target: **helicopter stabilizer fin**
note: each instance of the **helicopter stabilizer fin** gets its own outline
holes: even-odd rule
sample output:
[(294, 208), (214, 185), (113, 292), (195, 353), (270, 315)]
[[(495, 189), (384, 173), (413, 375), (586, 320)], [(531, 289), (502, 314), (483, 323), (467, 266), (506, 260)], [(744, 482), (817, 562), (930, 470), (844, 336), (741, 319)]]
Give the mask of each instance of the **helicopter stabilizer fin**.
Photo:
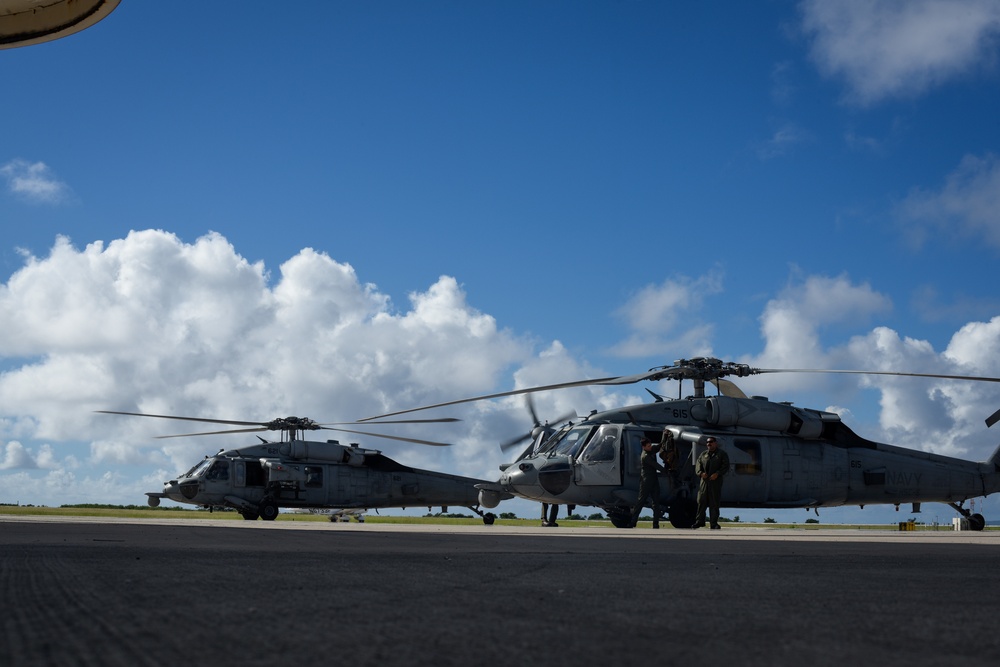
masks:
[(1000, 471), (1000, 445), (998, 445), (988, 460), (987, 458), (987, 463), (993, 464), (996, 468), (999, 473)]

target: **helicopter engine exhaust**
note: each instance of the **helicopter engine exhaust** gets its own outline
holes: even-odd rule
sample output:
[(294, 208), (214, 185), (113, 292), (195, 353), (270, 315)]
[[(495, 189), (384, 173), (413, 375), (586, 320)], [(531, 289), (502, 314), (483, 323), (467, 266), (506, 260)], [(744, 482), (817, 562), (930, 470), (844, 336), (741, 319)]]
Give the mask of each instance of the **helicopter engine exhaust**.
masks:
[(735, 426), (760, 429), (795, 435), (804, 439), (820, 439), (827, 423), (840, 421), (840, 417), (836, 414), (797, 408), (790, 405), (775, 403), (766, 400), (740, 399), (723, 396), (714, 396), (707, 399), (708, 413), (706, 421), (713, 426)]

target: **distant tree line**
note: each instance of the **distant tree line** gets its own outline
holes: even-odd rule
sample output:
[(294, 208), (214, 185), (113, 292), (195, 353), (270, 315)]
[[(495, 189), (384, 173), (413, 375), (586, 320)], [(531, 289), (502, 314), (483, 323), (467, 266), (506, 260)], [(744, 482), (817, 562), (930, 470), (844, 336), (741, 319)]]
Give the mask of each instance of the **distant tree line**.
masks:
[[(123, 510), (139, 510), (162, 511), (207, 511), (202, 508), (189, 508), (181, 506), (161, 506), (153, 508), (146, 505), (122, 505), (108, 504), (84, 503), (82, 504), (65, 504), (58, 506), (63, 509), (100, 509)], [(214, 511), (220, 511), (219, 507)]]

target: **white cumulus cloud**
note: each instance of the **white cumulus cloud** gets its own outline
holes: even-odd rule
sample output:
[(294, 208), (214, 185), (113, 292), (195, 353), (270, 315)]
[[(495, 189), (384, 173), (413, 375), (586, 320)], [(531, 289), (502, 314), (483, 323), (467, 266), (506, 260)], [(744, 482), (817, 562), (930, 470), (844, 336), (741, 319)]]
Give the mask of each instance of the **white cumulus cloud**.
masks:
[(871, 105), (887, 99), (913, 97), (954, 78), (965, 76), (985, 63), (995, 64), (1000, 33), (1000, 3), (990, 0), (807, 0), (800, 5), (803, 31), (812, 39), (811, 56), (823, 74), (843, 78), (849, 86), (848, 100), (859, 105)]
[(966, 155), (953, 172), (947, 176), (943, 185), (935, 191), (913, 190), (897, 208), (899, 218), (916, 244), (923, 243), (933, 231), (984, 241), (995, 248), (1000, 248), (1000, 160), (994, 153), (981, 157)]
[(337, 262), (325, 254), (307, 248), (282, 264), (273, 285), (262, 264), (250, 264), (219, 234), (209, 234), (189, 244), (166, 232), (146, 229), (108, 243), (94, 242), (79, 250), (66, 238), (59, 239), (47, 257), (30, 257), (0, 290), (0, 317), (19, 326), (0, 328), (0, 355), (11, 369), (0, 375), (0, 402), (7, 417), (6, 428), (29, 438), (54, 440), (91, 439), (90, 458), (117, 464), (148, 463), (185, 470), (207, 445), (152, 441), (150, 436), (180, 432), (174, 423), (92, 414), (101, 409), (257, 421), (296, 413), (323, 421), (348, 421), (378, 413), (491, 389), (508, 366), (531, 358), (530, 346), (497, 327), (494, 319), (470, 307), (458, 282), (445, 275), (425, 291), (411, 294), (409, 310), (397, 312), (375, 286), (361, 283), (350, 265)]
[(631, 332), (627, 338), (612, 348), (611, 353), (623, 357), (658, 356), (677, 350), (689, 350), (692, 356), (710, 354), (712, 326), (704, 320), (700, 311), (706, 298), (721, 291), (723, 281), (721, 271), (714, 271), (694, 279), (683, 276), (674, 276), (658, 284), (647, 285), (633, 295), (618, 309), (617, 314)]
[(20, 159), (14, 159), (0, 167), (0, 176), (6, 178), (9, 191), (29, 201), (43, 203), (58, 203), (66, 199), (70, 193), (69, 187), (58, 179), (49, 166), (42, 162), (30, 162)]

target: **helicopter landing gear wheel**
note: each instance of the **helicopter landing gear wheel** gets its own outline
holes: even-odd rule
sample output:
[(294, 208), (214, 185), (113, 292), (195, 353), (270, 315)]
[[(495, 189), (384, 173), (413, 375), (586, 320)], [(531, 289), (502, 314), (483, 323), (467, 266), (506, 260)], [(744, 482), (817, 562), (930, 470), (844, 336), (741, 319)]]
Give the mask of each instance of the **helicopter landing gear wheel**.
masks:
[(244, 520), (253, 521), (257, 520), (259, 517), (259, 513), (255, 511), (251, 510), (241, 510), (240, 513)]
[(968, 517), (968, 521), (970, 530), (977, 531), (982, 531), (985, 527), (986, 522), (984, 516), (978, 513), (974, 513)]
[(614, 509), (605, 509), (606, 513), (613, 526), (617, 528), (629, 528), (631, 525), (631, 515), (630, 511), (623, 509), (616, 508)]
[(258, 506), (260, 518), (266, 521), (273, 521), (278, 516), (279, 510), (277, 503), (271, 499), (264, 499)]
[(694, 525), (697, 513), (697, 503), (693, 500), (689, 498), (677, 498), (670, 506), (668, 510), (669, 514), (669, 521), (674, 528), (683, 529), (689, 529)]
[(496, 515), (490, 512), (485, 513), (481, 510), (480, 510), (478, 505), (476, 506), (468, 506), (466, 507), (482, 518), (484, 525), (493, 525), (496, 519)]

